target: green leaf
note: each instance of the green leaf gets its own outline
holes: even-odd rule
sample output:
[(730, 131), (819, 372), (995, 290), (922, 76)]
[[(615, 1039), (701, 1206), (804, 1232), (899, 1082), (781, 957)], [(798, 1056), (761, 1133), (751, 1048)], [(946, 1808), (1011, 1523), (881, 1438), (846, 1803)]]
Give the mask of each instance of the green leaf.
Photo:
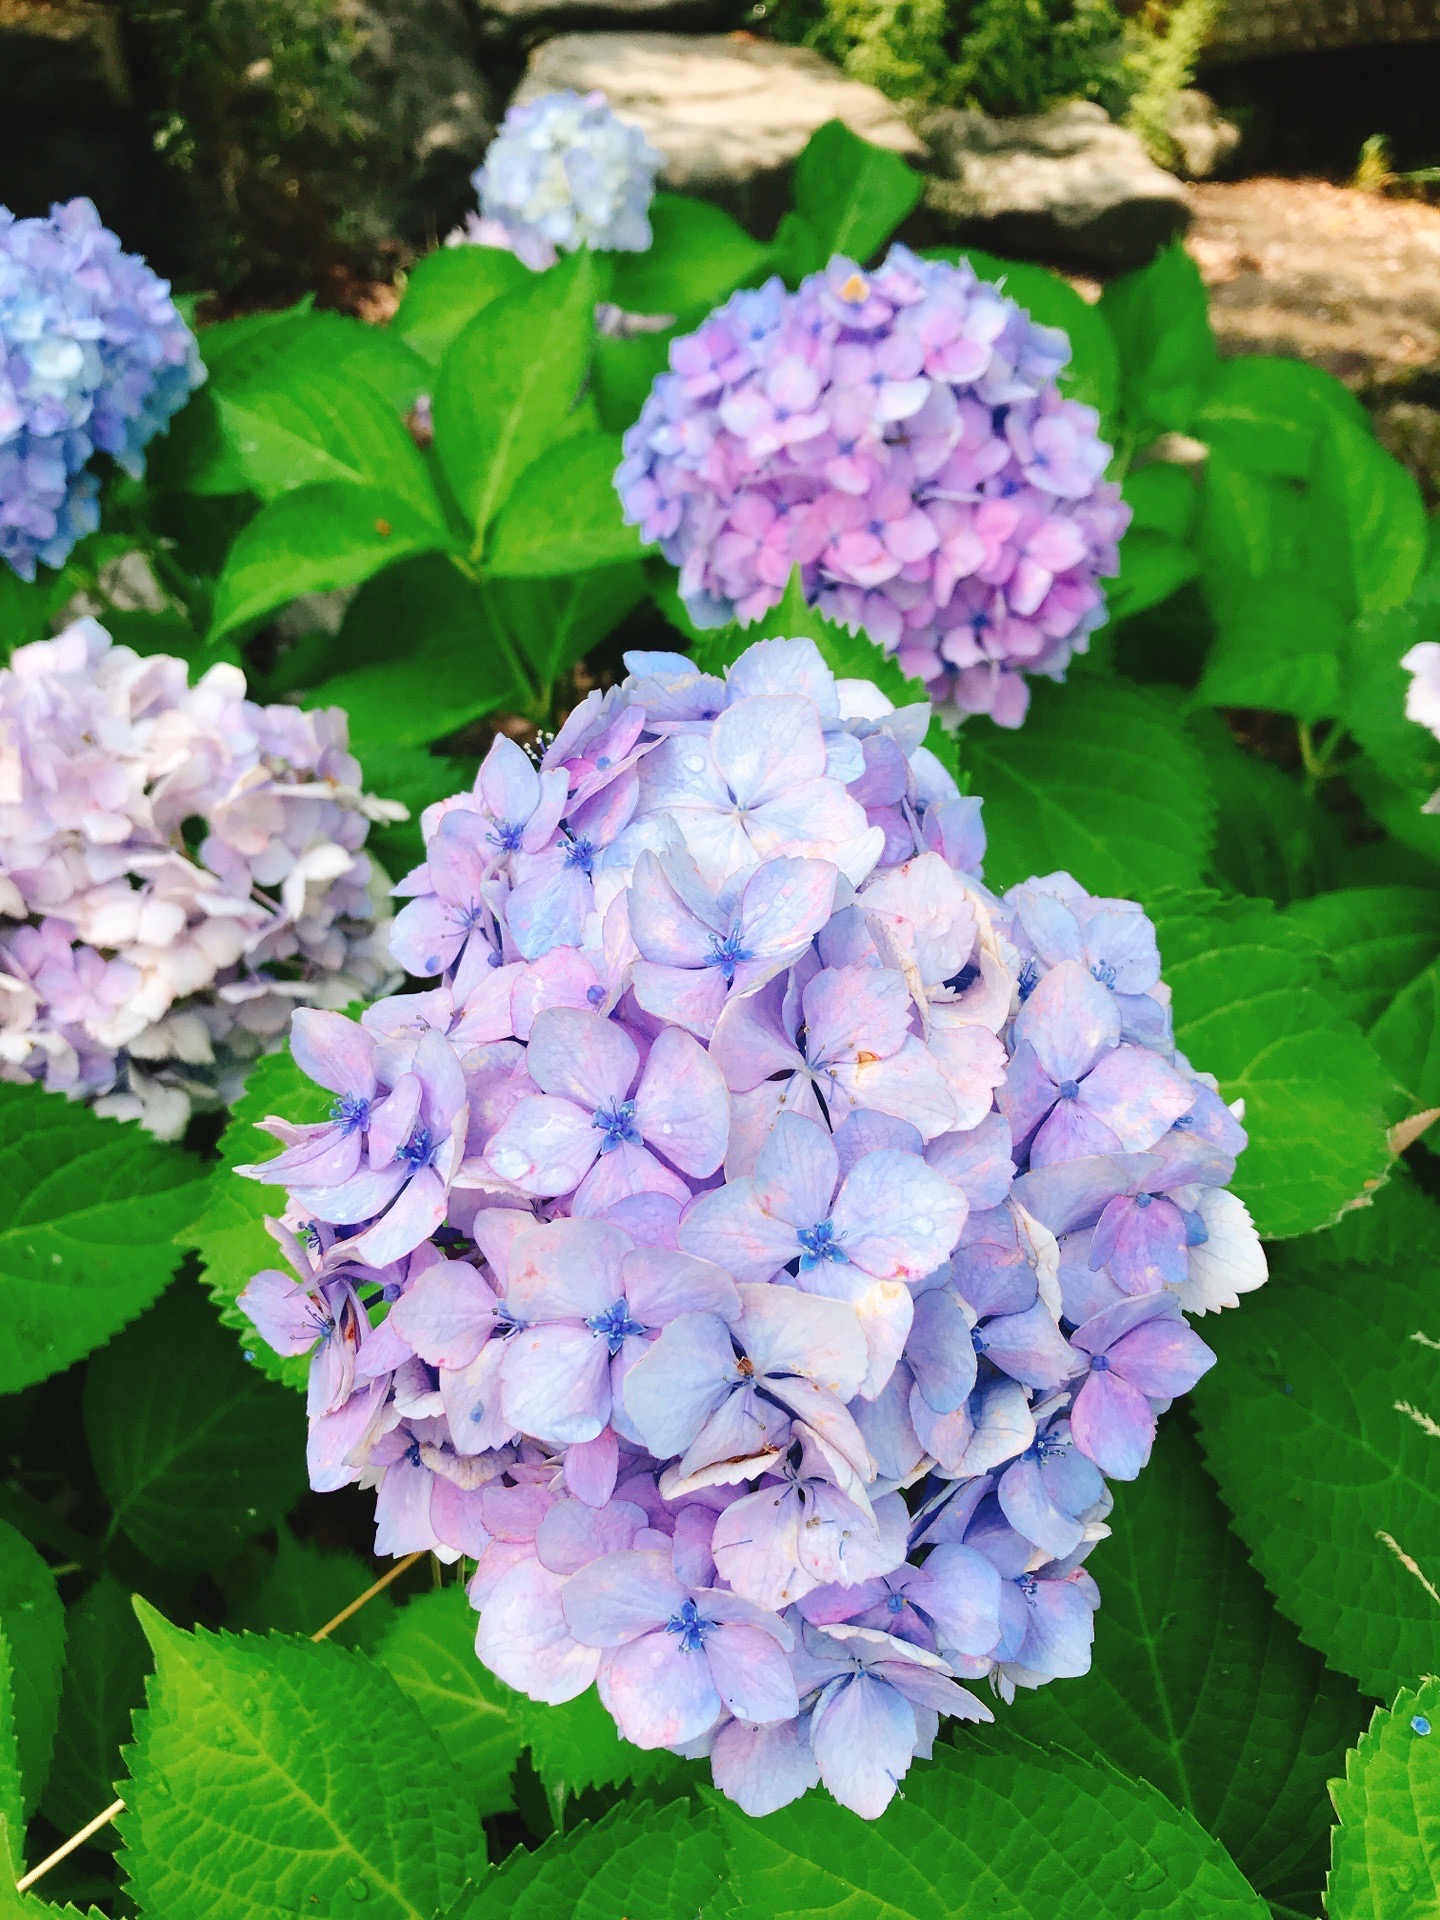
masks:
[[(1190, 731), (1204, 753), (1207, 777), (1217, 808), (1215, 839), (1207, 877), (1223, 890), (1289, 903), (1334, 885), (1345, 854), (1344, 842), (1335, 817), (1315, 797), (1307, 795), (1297, 777), (1241, 748), (1217, 715), (1200, 711), (1191, 715)], [(1259, 820), (1265, 823), (1263, 833), (1255, 829)]]
[(480, 537), (524, 470), (564, 434), (588, 366), (593, 328), (594, 268), (589, 253), (583, 250), (490, 303), (456, 337), (441, 362), (434, 399), (435, 452), (457, 501)]
[(1349, 629), (1345, 613), (1326, 593), (1314, 589), (1302, 578), (1273, 574), (1260, 580), (1230, 611), (1221, 627), (1199, 688), (1199, 698), (1215, 706), (1268, 709), (1292, 714), (1306, 723), (1333, 716), (1341, 710), (1341, 666)]
[(611, 256), (612, 280), (610, 297), (624, 312), (651, 315), (683, 315), (716, 307), (735, 289), (758, 276), (767, 266), (769, 252), (720, 207), (684, 195), (662, 192), (655, 195), (648, 210), (654, 238), (650, 249), (639, 253), (617, 253)]
[(1123, 408), (1136, 429), (1146, 438), (1168, 431), (1189, 432), (1217, 377), (1219, 365), (1209, 320), (1208, 298), (1195, 263), (1178, 242), (1158, 255), (1149, 266), (1109, 282), (1101, 296), (1100, 309), (1112, 329), (1120, 358)]
[[(23, 1874), (25, 1866), (23, 1851), (26, 1824), (21, 1773), (16, 1740), (13, 1682), (15, 1667), (14, 1658), (4, 1631), (0, 1628), (0, 1877), (3, 1881), (3, 1892), (16, 1907), (19, 1903), (10, 1884)], [(4, 1901), (0, 1899), (0, 1913), (4, 1913)]]
[(1178, 539), (1142, 528), (1131, 528), (1120, 542), (1120, 571), (1107, 593), (1109, 618), (1113, 622), (1162, 603), (1199, 574), (1199, 563), (1191, 549)]
[(1346, 889), (1297, 902), (1286, 910), (1285, 918), (1311, 935), (1343, 1000), (1347, 1012), (1363, 1029), (1369, 1029), (1396, 995), (1440, 954), (1440, 890), (1396, 886)]
[(1356, 612), (1371, 616), (1402, 605), (1414, 589), (1427, 556), (1427, 526), (1418, 484), (1403, 465), (1376, 442), (1369, 421), (1337, 416), (1330, 421), (1322, 437), (1314, 484), (1316, 506), (1327, 532), (1334, 527), (1342, 543)]
[(1203, 871), (1213, 826), (1213, 810), (1202, 759), (1167, 700), (1127, 682), (1078, 674), (1067, 687), (1032, 681), (1032, 706), (1023, 728), (1010, 733), (990, 725), (966, 725), (963, 752), (974, 791), (984, 796), (989, 884), (1003, 889), (1025, 878), (1064, 869), (1094, 894), (1145, 897), (1165, 887), (1193, 885)]
[(1166, 535), (1178, 542), (1186, 542), (1193, 530), (1200, 503), (1200, 491), (1194, 470), (1180, 464), (1156, 460), (1128, 473), (1123, 486), (1124, 497), (1132, 509), (1131, 533), (1143, 531)]
[(341, 707), (349, 716), (351, 748), (366, 764), (377, 749), (422, 747), (501, 707), (525, 705), (528, 691), (516, 685), (503, 659), (496, 663), (493, 648), (486, 648), (483, 626), (459, 635), (427, 630), (413, 652), (402, 658), (376, 662), (340, 674), (311, 691), (303, 703), (308, 707)]
[(390, 324), (390, 332), (431, 365), (437, 367), (450, 344), (471, 320), (494, 300), (527, 284), (531, 272), (516, 256), (501, 248), (460, 245), (439, 247), (419, 261), (409, 274), (401, 302)]
[(218, 422), (233, 460), (233, 484), (224, 491), (253, 491), (265, 503), (299, 487), (329, 481), (375, 486), (403, 498), (423, 517), (439, 520), (442, 514), (418, 449), (399, 419), (365, 383), (336, 372), (313, 369), (299, 388), (273, 387), (261, 375), (230, 393), (216, 395)]
[(1207, 1461), (1258, 1571), (1305, 1641), (1374, 1696), (1387, 1696), (1409, 1675), (1440, 1669), (1440, 1407), (1436, 1394), (1435, 1350), (1440, 1346), (1440, 1213), (1397, 1174), (1371, 1207), (1349, 1215), (1330, 1233), (1273, 1250), (1271, 1283), (1206, 1334), (1220, 1359), (1193, 1396)]
[(240, 1334), (242, 1346), (260, 1372), (289, 1386), (303, 1389), (308, 1378), (308, 1357), (279, 1357), (267, 1346), (235, 1302), (251, 1278), (259, 1271), (282, 1264), (279, 1248), (264, 1226), (265, 1216), (283, 1213), (283, 1190), (235, 1175), (234, 1167), (266, 1160), (283, 1151), (280, 1141), (258, 1130), (258, 1122), (273, 1114), (301, 1125), (324, 1119), (334, 1096), (305, 1078), (286, 1049), (257, 1059), (249, 1072), (243, 1094), (235, 1102), (219, 1145), (220, 1161), (210, 1172), (203, 1204), (182, 1239), (199, 1254), (202, 1280), (222, 1323)]
[(209, 639), (212, 647), (229, 636), (249, 630), (301, 594), (357, 585), (390, 564), (411, 555), (450, 549), (453, 539), (440, 521), (419, 515), (403, 498), (383, 488), (334, 482), (302, 487), (273, 501), (246, 524), (233, 545), (216, 588)]
[(1172, 990), (1176, 1043), (1198, 1068), (1216, 1075), (1227, 1102), (1243, 1097), (1249, 1142), (1233, 1184), (1266, 1239), (1308, 1233), (1331, 1222), (1379, 1183), (1392, 1163), (1385, 1131), (1395, 1103), (1393, 1081), (1374, 1048), (1345, 1012), (1306, 933), (1276, 914), (1268, 902), (1198, 898), (1165, 902), (1155, 916), (1165, 979)]
[(544, 577), (572, 575), (589, 569), (641, 558), (639, 530), (625, 524), (613, 479), (622, 456), (620, 436), (596, 432), (569, 437), (534, 461), (520, 476), (495, 521), (486, 556), (487, 570), (499, 576)]
[(274, 1525), (304, 1489), (305, 1420), (300, 1404), (244, 1361), (199, 1288), (184, 1283), (90, 1363), (83, 1400), (85, 1428), (97, 1476), (113, 1510), (113, 1523), (158, 1565), (218, 1566), (244, 1542)]
[(882, 1820), (866, 1824), (818, 1792), (757, 1822), (722, 1803), (733, 1920), (837, 1920), (965, 1920), (982, 1914), (992, 1920), (1140, 1920), (1141, 1915), (1194, 1920), (1268, 1920), (1266, 1907), (1216, 1842), (1150, 1785), (1060, 1754), (1052, 1755), (993, 1729), (937, 1747), (933, 1761), (915, 1764)]
[(642, 333), (626, 339), (597, 334), (590, 382), (601, 426), (610, 431), (623, 434), (637, 420), (657, 377), (668, 369), (669, 347), (679, 332), (679, 327), (659, 332)]
[(276, 1635), (263, 1638), (181, 1632), (143, 1603), (136, 1606), (157, 1660), (146, 1712), (138, 1717), (126, 1811), (119, 1821), (131, 1891), (143, 1911), (175, 1920), (275, 1920), (295, 1914), (346, 1915), (358, 1909), (370, 1920), (428, 1920), (459, 1893), (468, 1869), (483, 1858), (481, 1829), (462, 1780), (421, 1713), (383, 1669), (358, 1651)]
[(97, 1117), (87, 1107), (33, 1085), (0, 1085), (0, 1292), (7, 1333), (0, 1350), (0, 1393), (12, 1393), (63, 1369), (110, 1338), (160, 1295), (178, 1263), (172, 1239), (194, 1216), (204, 1194), (203, 1166), (192, 1155), (154, 1141), (135, 1124)]
[(1323, 1879), (1329, 1831), (1325, 1786), (1365, 1718), (1365, 1706), (1351, 1683), (1329, 1673), (1276, 1610), (1232, 1532), (1184, 1420), (1173, 1414), (1162, 1421), (1154, 1455), (1135, 1485), (1118, 1487), (1112, 1537), (1096, 1547), (1086, 1564), (1102, 1591), (1091, 1670), (1079, 1679), (1017, 1696), (1006, 1719), (1015, 1730), (1145, 1779), (1216, 1837), (1261, 1892), (1317, 1893)]
[(1258, 581), (1273, 573), (1309, 577), (1312, 590), (1332, 589), (1332, 597), (1339, 597), (1344, 589), (1343, 553), (1316, 577), (1308, 566), (1306, 537), (1309, 526), (1304, 488), (1289, 482), (1256, 474), (1217, 450), (1208, 458), (1195, 541), (1208, 601), (1217, 618), (1222, 621), (1250, 595)]
[[(254, 1588), (226, 1615), (229, 1627), (257, 1632), (272, 1631), (302, 1635), (314, 1634), (367, 1590), (376, 1579), (376, 1568), (348, 1551), (327, 1549), (298, 1537), (284, 1524), (278, 1530), (277, 1550)], [(390, 1592), (380, 1592), (330, 1636), (339, 1644), (374, 1650), (395, 1611)]]
[(482, 1815), (503, 1811), (513, 1804), (511, 1774), (525, 1742), (524, 1711), (533, 1705), (500, 1682), (482, 1665), (475, 1652), (476, 1616), (461, 1585), (452, 1585), (413, 1597), (390, 1621), (376, 1656), (422, 1712), (473, 1796)]
[(836, 118), (817, 129), (794, 165), (792, 197), (797, 214), (809, 225), (820, 244), (821, 266), (835, 252), (863, 264), (873, 256), (920, 201), (924, 183), (899, 155), (866, 142)]
[(596, 1824), (583, 1823), (562, 1836), (554, 1835), (533, 1852), (517, 1849), (456, 1906), (448, 1920), (623, 1920), (721, 1920), (732, 1911), (719, 1825), (714, 1816), (688, 1802), (674, 1801), (658, 1807), (643, 1800), (614, 1806)]
[(1431, 962), (1396, 994), (1369, 1032), (1374, 1047), (1408, 1097), (1408, 1111), (1412, 1116), (1440, 1108), (1440, 962)]
[(1377, 1708), (1369, 1728), (1346, 1760), (1344, 1778), (1334, 1781), (1332, 1791), (1339, 1823), (1334, 1835), (1333, 1860), (1326, 1893), (1326, 1909), (1332, 1920), (1420, 1920), (1440, 1913), (1440, 1744), (1434, 1732), (1440, 1725), (1440, 1681), (1431, 1676), (1415, 1689), (1401, 1689), (1389, 1710)]
[(13, 1723), (27, 1817), (39, 1801), (50, 1768), (62, 1681), (66, 1636), (65, 1615), (50, 1568), (22, 1534), (6, 1522), (0, 1520), (0, 1626), (11, 1656), (10, 1684), (13, 1697)]
[(1208, 445), (1258, 475), (1295, 480), (1308, 479), (1314, 474), (1322, 437), (1336, 417), (1368, 430), (1368, 418), (1360, 403), (1335, 376), (1297, 360), (1263, 356), (1244, 356), (1220, 363), (1202, 408), (1194, 416), (1191, 431)]
[[(132, 1711), (143, 1705), (145, 1676), (150, 1665), (147, 1645), (135, 1618), (128, 1591), (106, 1570), (67, 1611), (68, 1648), (52, 1768), (44, 1798), (45, 1815), (63, 1832), (75, 1831), (115, 1797), (115, 1784), (122, 1772), (120, 1749), (130, 1736)], [(91, 1844), (108, 1848), (118, 1844), (112, 1827), (102, 1828)]]
[(683, 1764), (663, 1749), (642, 1750), (621, 1739), (610, 1716), (593, 1688), (561, 1706), (538, 1705), (518, 1696), (518, 1710), (532, 1764), (558, 1817), (568, 1798), (594, 1787), (667, 1779), (678, 1774)]
[(926, 257), (968, 261), (979, 279), (998, 285), (1041, 325), (1061, 328), (1070, 340), (1071, 356), (1059, 379), (1067, 396), (1095, 408), (1102, 418), (1102, 431), (1109, 433), (1120, 393), (1120, 366), (1114, 335), (1101, 307), (1083, 298), (1063, 277), (1035, 264), (1007, 260), (973, 248), (927, 250)]
[(565, 579), (493, 579), (485, 587), (491, 619), (509, 634), (542, 688), (550, 688), (610, 632), (647, 594), (645, 574), (637, 563), (624, 563), (617, 566), (591, 568)]
[(370, 746), (365, 767), (371, 789), (408, 806), (411, 819), (372, 828), (366, 844), (368, 852), (379, 862), (388, 877), (401, 877), (425, 857), (419, 821), (426, 806), (471, 786), (478, 767), (477, 758), (456, 758), (415, 748), (378, 747)]
[(299, 385), (310, 369), (343, 370), (347, 378), (362, 380), (382, 397), (397, 415), (410, 408), (425, 382), (425, 367), (402, 336), (351, 317), (301, 304), (285, 312), (249, 315), (204, 329), (199, 339), (209, 378), (205, 392), (241, 383), (263, 368), (282, 370)]

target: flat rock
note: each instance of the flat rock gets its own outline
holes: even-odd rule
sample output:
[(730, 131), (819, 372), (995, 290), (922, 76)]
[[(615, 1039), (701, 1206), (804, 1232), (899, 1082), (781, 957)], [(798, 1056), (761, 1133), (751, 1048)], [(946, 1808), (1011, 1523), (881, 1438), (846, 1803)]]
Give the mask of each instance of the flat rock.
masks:
[(562, 88), (602, 89), (619, 116), (640, 126), (652, 144), (667, 156), (661, 184), (723, 204), (756, 233), (769, 233), (787, 203), (790, 168), (815, 130), (837, 117), (866, 139), (923, 164), (925, 149), (892, 104), (878, 90), (845, 77), (838, 68), (812, 51), (760, 41), (745, 33), (690, 37), (661, 33), (613, 32), (565, 35), (543, 43), (532, 54), (516, 98), (527, 99)]
[(920, 129), (931, 150), (934, 177), (927, 187), (925, 209), (948, 238), (1019, 256), (1046, 259), (1082, 271), (1111, 274), (1139, 267), (1186, 229), (1190, 214), (1185, 192), (1175, 178), (1152, 162), (1136, 136), (1114, 124), (1098, 105), (1073, 102), (1042, 115), (995, 120), (979, 112), (938, 109), (927, 116)]
[(743, 14), (745, 0), (478, 0), (477, 8), (482, 37), (488, 43), (502, 42), (523, 49), (554, 36), (576, 32), (643, 30), (669, 32), (702, 33), (737, 23)]

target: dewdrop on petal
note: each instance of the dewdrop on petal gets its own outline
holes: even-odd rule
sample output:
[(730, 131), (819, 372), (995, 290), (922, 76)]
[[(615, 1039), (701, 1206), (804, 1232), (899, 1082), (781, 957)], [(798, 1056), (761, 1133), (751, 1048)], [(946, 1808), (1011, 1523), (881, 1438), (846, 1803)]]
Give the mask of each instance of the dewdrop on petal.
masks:
[(1228, 1306), (1265, 1277), (1257, 1236), (1228, 1184), (1246, 1136), (1212, 1084), (1175, 1052), (1153, 930), (1140, 909), (1051, 874), (998, 897), (983, 885), (980, 812), (925, 746), (929, 707), (896, 710), (868, 683), (836, 680), (811, 640), (764, 640), (715, 677), (678, 654), (630, 654), (623, 686), (585, 698), (537, 761), (501, 736), (469, 790), (426, 812), (427, 861), (404, 879), (391, 944), (422, 989), (370, 1005), (358, 1021), (307, 1008), (294, 1016), (293, 1057), (332, 1097), (321, 1123), (266, 1122), (284, 1150), (242, 1171), (272, 1188), (281, 1260), (252, 1279), (240, 1302), (278, 1352), (311, 1355), (309, 1466), (315, 1488), (374, 1488), (377, 1552), (473, 1559), (478, 1656), (508, 1684), (552, 1704), (594, 1688), (626, 1740), (707, 1760), (720, 1790), (758, 1816), (819, 1785), (866, 1819), (879, 1816), (946, 1716), (982, 1722), (1023, 1688), (1085, 1672), (1099, 1595), (1083, 1561), (1109, 1529), (1110, 1480), (1142, 1471), (1160, 1412), (1214, 1362), (1185, 1315)]
[(0, 674), (0, 1077), (44, 1084), (171, 1138), (182, 1132), (193, 1105), (218, 1105), (235, 1097), (245, 1063), (279, 1043), (296, 1005), (339, 1007), (394, 980), (365, 842), (371, 820), (402, 817), (404, 811), (362, 795), (342, 712), (252, 704), (239, 668), (216, 664), (192, 688), (185, 661), (118, 647), (93, 619), (81, 619), (53, 639), (18, 648)]
[(1027, 674), (1059, 678), (1105, 616), (1100, 580), (1118, 569), (1117, 545), (1130, 517), (1117, 486), (1101, 478), (1110, 458), (1094, 410), (1063, 397), (1055, 381), (1070, 356), (1065, 333), (1042, 325), (967, 265), (926, 260), (897, 244), (873, 275), (838, 255), (789, 294), (778, 279), (734, 295), (693, 333), (676, 340), (637, 423), (627, 432), (616, 483), (627, 519), (679, 569), (679, 590), (697, 626), (753, 622), (778, 603), (796, 566), (811, 604), (880, 645), (942, 705), (1019, 726), (1028, 705)]

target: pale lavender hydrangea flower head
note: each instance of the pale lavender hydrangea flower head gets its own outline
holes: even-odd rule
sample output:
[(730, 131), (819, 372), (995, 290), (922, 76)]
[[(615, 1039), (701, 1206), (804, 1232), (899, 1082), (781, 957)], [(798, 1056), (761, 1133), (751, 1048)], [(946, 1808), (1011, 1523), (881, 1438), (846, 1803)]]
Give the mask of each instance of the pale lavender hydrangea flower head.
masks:
[(246, 1171), (286, 1193), (274, 1230), (291, 1266), (256, 1275), (241, 1304), (279, 1352), (311, 1352), (311, 1483), (376, 1488), (377, 1550), (473, 1557), (478, 1656), (510, 1685), (555, 1704), (595, 1687), (625, 1739), (708, 1759), (719, 1788), (759, 1815), (819, 1784), (865, 1818), (879, 1816), (946, 1716), (986, 1721), (992, 1700), (1086, 1671), (1099, 1592), (1083, 1564), (1111, 1512), (1107, 1482), (1142, 1470), (1160, 1413), (1213, 1362), (1187, 1317), (1233, 1304), (1266, 1275), (1254, 1227), (1228, 1186), (1245, 1133), (1216, 1090), (1175, 1051), (1153, 930), (1139, 909), (1052, 874), (998, 897), (982, 883), (980, 814), (924, 744), (928, 707), (896, 711), (866, 682), (837, 681), (810, 640), (766, 640), (714, 677), (677, 655), (631, 655), (624, 685), (588, 696), (536, 760), (500, 738), (472, 788), (426, 813), (427, 861), (403, 880), (393, 948), (422, 984), (349, 1020), (323, 1009), (296, 1014), (293, 1055), (334, 1100), (323, 1123), (266, 1122), (286, 1150)]
[(37, 1080), (171, 1137), (183, 1129), (192, 1104), (233, 1096), (243, 1064), (281, 1039), (296, 1005), (342, 1006), (391, 978), (364, 844), (371, 818), (396, 818), (396, 810), (363, 797), (342, 712), (258, 706), (246, 699), (244, 676), (233, 665), (215, 665), (192, 687), (183, 660), (120, 648), (93, 619), (80, 619), (54, 639), (18, 648), (0, 675), (0, 1076)]
[(168, 286), (138, 256), (125, 253), (88, 199), (55, 205), (48, 218), (18, 219), (0, 207), (0, 556), (26, 581), (34, 578), (37, 563), (60, 567), (77, 540), (98, 527), (97, 481), (85, 468), (96, 452), (107, 454), (133, 476), (142, 472), (144, 448), (205, 378), (194, 338), (173, 304)]
[[(1412, 677), (1406, 692), (1405, 710), (1407, 717), (1424, 728), (1440, 741), (1440, 643), (1425, 640), (1411, 647), (1399, 663)], [(1422, 809), (1426, 812), (1440, 812), (1440, 793), (1431, 796)]]
[(697, 626), (753, 622), (778, 603), (796, 566), (811, 604), (880, 644), (941, 703), (1018, 726), (1029, 702), (1025, 675), (1059, 677), (1105, 615), (1100, 579), (1118, 570), (1117, 544), (1130, 518), (1117, 487), (1101, 478), (1109, 459), (1094, 410), (1062, 397), (1055, 380), (1070, 356), (1064, 332), (1041, 325), (967, 265), (925, 260), (898, 244), (872, 275), (839, 256), (790, 295), (777, 280), (733, 296), (694, 333), (677, 340), (636, 425), (628, 431), (616, 480), (626, 517), (680, 569), (679, 589)]

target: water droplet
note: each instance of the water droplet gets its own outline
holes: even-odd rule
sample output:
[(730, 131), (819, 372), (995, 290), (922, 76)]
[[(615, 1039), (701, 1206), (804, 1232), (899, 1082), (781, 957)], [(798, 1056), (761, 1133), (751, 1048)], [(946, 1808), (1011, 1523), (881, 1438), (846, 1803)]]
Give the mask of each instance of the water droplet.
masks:
[(1417, 1714), (1411, 1720), (1411, 1727), (1415, 1734), (1422, 1737), (1430, 1734), (1432, 1730), (1432, 1724), (1427, 1717)]
[(358, 1876), (350, 1876), (345, 1883), (346, 1891), (357, 1901), (367, 1899), (369, 1891), (368, 1883), (362, 1878)]
[(241, 1712), (248, 1718), (253, 1718), (259, 1713), (259, 1703), (253, 1698), (246, 1697), (241, 1704)]
[(247, 1348), (242, 1350), (242, 1357), (246, 1363), (254, 1364), (256, 1359), (255, 1351)]
[(686, 756), (684, 763), (685, 769), (689, 772), (698, 774), (704, 770), (704, 760), (701, 755)]
[(215, 1745), (222, 1748), (227, 1748), (233, 1746), (235, 1741), (235, 1734), (228, 1726), (222, 1725), (215, 1729), (212, 1737)]
[(155, 1775), (150, 1782), (151, 1788), (159, 1797), (167, 1798), (172, 1797), (173, 1790), (168, 1780), (164, 1776)]
[(663, 1134), (668, 1135), (674, 1132), (672, 1123), (667, 1122), (662, 1124), (661, 1130)]

